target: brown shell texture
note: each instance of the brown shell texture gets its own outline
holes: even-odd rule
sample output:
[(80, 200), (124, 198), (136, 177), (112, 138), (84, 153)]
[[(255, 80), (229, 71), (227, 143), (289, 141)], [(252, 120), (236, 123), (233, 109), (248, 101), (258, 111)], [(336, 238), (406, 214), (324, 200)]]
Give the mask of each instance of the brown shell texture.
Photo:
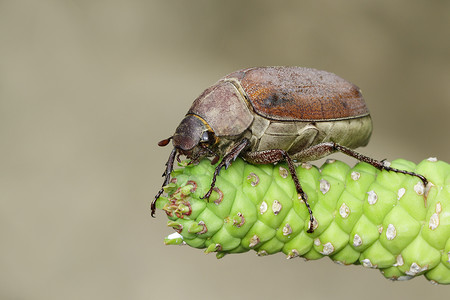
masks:
[(224, 79), (236, 79), (240, 84), (245, 92), (246, 96), (256, 113), (269, 119), (284, 121), (325, 121), (356, 118), (368, 115), (369, 111), (358, 87), (351, 83), (332, 73), (309, 68), (295, 67), (260, 67), (241, 70), (228, 75)]

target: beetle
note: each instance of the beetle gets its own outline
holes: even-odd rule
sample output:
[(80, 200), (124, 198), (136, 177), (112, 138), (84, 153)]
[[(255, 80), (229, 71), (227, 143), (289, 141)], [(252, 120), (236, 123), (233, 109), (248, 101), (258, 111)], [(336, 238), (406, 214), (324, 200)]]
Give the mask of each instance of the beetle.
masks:
[[(225, 76), (202, 93), (194, 102), (172, 136), (159, 142), (158, 146), (166, 146), (172, 139), (173, 149), (166, 164), (163, 187), (168, 184), (175, 159), (180, 155), (184, 155), (195, 162), (204, 157), (214, 157), (210, 163), (215, 164), (222, 159), (215, 169), (210, 188), (203, 198), (209, 198), (221, 169), (226, 168), (239, 156), (249, 163), (258, 164), (276, 163), (282, 160), (286, 161), (298, 195), (298, 199), (303, 201), (308, 209), (310, 218), (308, 232), (314, 232), (314, 218), (307, 197), (302, 188), (295, 170), (294, 162), (304, 162), (316, 160), (338, 151), (370, 164), (378, 169), (407, 174), (420, 178), (426, 187), (428, 181), (423, 175), (393, 168), (383, 161), (379, 161), (363, 155), (353, 150), (358, 147), (366, 146), (372, 133), (372, 120), (359, 88), (355, 85), (330, 72), (300, 67), (256, 67), (237, 71)], [(151, 204), (152, 216), (154, 216), (156, 201), (164, 191), (162, 187)]]

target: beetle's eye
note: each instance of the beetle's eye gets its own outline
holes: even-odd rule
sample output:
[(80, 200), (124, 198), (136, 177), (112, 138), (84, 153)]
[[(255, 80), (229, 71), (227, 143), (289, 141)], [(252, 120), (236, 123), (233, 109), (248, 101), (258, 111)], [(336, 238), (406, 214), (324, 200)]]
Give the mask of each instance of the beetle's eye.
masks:
[(213, 132), (209, 131), (204, 131), (202, 134), (202, 136), (200, 142), (204, 143), (213, 144), (215, 143), (216, 139), (216, 138)]
[(202, 133), (201, 142), (209, 142), (209, 136), (208, 131), (205, 131)]

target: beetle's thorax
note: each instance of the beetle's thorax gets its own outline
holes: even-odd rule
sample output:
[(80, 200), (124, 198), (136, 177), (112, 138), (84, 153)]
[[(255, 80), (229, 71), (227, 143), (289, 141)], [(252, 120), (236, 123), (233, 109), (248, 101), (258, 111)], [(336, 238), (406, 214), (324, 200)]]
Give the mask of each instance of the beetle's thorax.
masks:
[(248, 105), (242, 93), (233, 83), (228, 80), (221, 80), (207, 89), (195, 100), (188, 113), (198, 116), (205, 120), (217, 137), (235, 137), (241, 135), (249, 127), (253, 120), (253, 114), (252, 110)]

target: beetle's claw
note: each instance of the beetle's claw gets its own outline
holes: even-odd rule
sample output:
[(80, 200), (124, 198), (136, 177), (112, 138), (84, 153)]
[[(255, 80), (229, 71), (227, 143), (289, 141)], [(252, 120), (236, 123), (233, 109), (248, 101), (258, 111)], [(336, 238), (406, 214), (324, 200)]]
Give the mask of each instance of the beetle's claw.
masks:
[(199, 198), (204, 199), (208, 201), (209, 201), (209, 197), (210, 197), (213, 190), (213, 187), (211, 187), (206, 194), (202, 197)]
[(317, 225), (317, 221), (311, 214), (310, 216), (309, 227), (307, 231), (307, 233), (313, 233)]
[(213, 190), (214, 190), (215, 185), (213, 183), (210, 188), (206, 194), (202, 197), (200, 197), (200, 199), (204, 199), (209, 202), (209, 199), (211, 195)]
[(154, 219), (155, 215), (156, 207), (156, 202), (159, 198), (162, 192), (160, 191), (162, 190), (160, 190), (153, 201), (152, 200), (151, 207), (151, 215)]
[(155, 200), (154, 198), (151, 205), (150, 203), (150, 208), (152, 212), (151, 214), (153, 218), (155, 217), (156, 207), (156, 200), (157, 202), (159, 198), (164, 191), (164, 187), (162, 187), (158, 192), (155, 197)]
[(155, 203), (156, 205), (156, 200), (153, 200), (151, 204), (151, 215), (154, 219), (155, 217), (156, 206)]

